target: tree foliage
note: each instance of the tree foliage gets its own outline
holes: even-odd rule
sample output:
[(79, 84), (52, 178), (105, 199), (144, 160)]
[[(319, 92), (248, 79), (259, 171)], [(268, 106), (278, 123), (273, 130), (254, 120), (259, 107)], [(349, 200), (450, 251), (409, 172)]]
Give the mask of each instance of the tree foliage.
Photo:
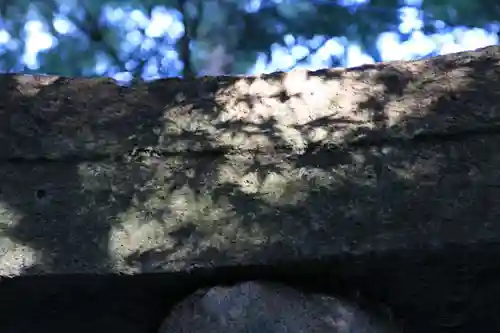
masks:
[[(291, 50), (298, 45), (307, 50), (295, 63), (299, 65), (310, 61), (310, 57), (335, 37), (345, 48), (350, 44), (357, 44), (376, 61), (382, 61), (377, 41), (381, 33), (388, 32), (397, 33), (404, 42), (414, 31), (400, 32), (401, 7), (412, 7), (418, 10), (423, 24), (420, 30), (427, 35), (448, 32), (457, 27), (478, 28), (498, 34), (497, 20), (500, 12), (500, 4), (493, 0), (424, 0), (420, 1), (380, 0), (353, 1), (329, 0), (262, 0), (258, 1), (224, 0), (137, 0), (115, 1), (20, 0), (15, 2), (3, 2), (0, 13), (3, 19), (1, 27), (5, 36), (1, 50), (0, 65), (2, 70), (28, 73), (37, 72), (76, 76), (129, 74), (123, 78), (150, 78), (182, 75), (187, 77), (205, 74), (234, 74), (247, 73), (261, 54), (271, 60), (273, 50), (280, 46)], [(345, 66), (345, 54), (334, 54), (324, 61), (324, 66)], [(30, 50), (30, 45), (45, 45), (32, 31), (38, 29), (52, 37), (41, 50)], [(28, 61), (22, 56), (27, 53), (37, 55), (36, 61)], [(161, 23), (166, 27), (153, 33), (151, 26)], [(292, 42), (285, 42), (285, 36), (293, 36)], [(291, 69), (286, 66), (279, 66), (284, 70)]]

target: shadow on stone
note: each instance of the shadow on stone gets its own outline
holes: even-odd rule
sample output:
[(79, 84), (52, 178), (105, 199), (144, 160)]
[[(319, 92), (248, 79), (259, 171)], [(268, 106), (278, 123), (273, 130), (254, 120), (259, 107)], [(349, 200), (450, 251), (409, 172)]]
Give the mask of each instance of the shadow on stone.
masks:
[[(25, 333), (37, 326), (41, 332), (73, 331), (149, 333), (157, 327), (172, 304), (195, 289), (210, 285), (258, 279), (268, 279), (354, 295), (359, 291), (367, 299), (389, 305), (408, 330), (467, 332), (496, 326), (498, 257), (500, 202), (500, 157), (496, 152), (500, 143), (499, 112), (499, 52), (484, 50), (412, 63), (375, 65), (341, 72), (274, 74), (258, 78), (207, 78), (186, 82), (173, 79), (123, 88), (105, 79), (58, 79), (48, 84), (2, 75), (0, 91), (0, 274), (15, 276), (0, 283), (1, 332)], [(135, 276), (109, 275), (117, 273), (140, 274)]]
[(157, 331), (160, 324), (175, 304), (196, 290), (217, 285), (229, 286), (242, 281), (255, 280), (281, 282), (307, 292), (320, 292), (354, 300), (364, 309), (375, 313), (388, 307), (395, 316), (395, 322), (407, 332), (470, 332), (474, 330), (485, 331), (500, 324), (497, 314), (500, 309), (500, 285), (498, 281), (500, 249), (500, 244), (469, 246), (448, 246), (435, 251), (399, 251), (391, 253), (375, 253), (311, 261), (253, 267), (222, 267), (210, 270), (204, 269), (194, 270), (190, 273), (148, 274), (133, 276), (52, 276), (38, 277), (32, 276), (4, 279), (0, 286), (0, 314), (0, 331), (11, 333), (30, 333), (35, 326), (38, 332), (68, 332), (77, 333), (90, 331), (100, 333), (152, 333)]

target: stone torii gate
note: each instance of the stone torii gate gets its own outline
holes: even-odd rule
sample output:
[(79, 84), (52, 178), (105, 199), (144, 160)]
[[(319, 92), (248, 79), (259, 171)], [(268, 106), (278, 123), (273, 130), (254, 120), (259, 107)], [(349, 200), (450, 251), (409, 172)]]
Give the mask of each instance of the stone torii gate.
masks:
[(106, 78), (69, 78), (50, 76), (0, 75), (0, 277), (0, 332), (27, 332), (34, 327), (42, 331), (146, 333), (155, 330), (173, 304), (199, 287), (253, 279), (277, 280), (311, 289), (349, 294), (360, 292), (368, 298), (390, 305), (407, 332), (465, 332), (500, 327), (498, 316), (500, 293), (500, 204), (500, 48), (492, 47), (412, 62), (392, 62), (341, 70), (297, 71), (256, 76), (203, 77), (194, 80), (166, 79), (124, 87)]

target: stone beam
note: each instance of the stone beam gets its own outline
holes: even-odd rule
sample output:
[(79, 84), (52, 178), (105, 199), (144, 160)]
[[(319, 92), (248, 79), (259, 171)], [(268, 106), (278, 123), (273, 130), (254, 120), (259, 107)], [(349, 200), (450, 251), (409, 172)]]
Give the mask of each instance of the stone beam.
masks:
[(173, 78), (122, 86), (110, 79), (15, 75), (0, 75), (0, 276), (79, 273), (103, 274), (114, 273), (177, 272), (191, 269), (240, 265), (259, 265), (333, 257), (346, 254), (395, 251), (494, 242), (499, 240), (500, 157), (495, 152), (500, 141), (499, 74), (500, 51), (497, 46), (418, 61), (385, 63), (349, 69), (302, 70), (249, 77), (207, 77), (184, 81)]

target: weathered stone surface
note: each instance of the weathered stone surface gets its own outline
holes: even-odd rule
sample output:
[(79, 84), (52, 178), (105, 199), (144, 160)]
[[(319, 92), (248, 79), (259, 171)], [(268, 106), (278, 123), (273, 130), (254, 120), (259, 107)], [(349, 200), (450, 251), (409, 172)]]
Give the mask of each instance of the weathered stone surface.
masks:
[(394, 333), (399, 332), (391, 322), (389, 310), (382, 317), (382, 307), (376, 311), (362, 308), (354, 301), (321, 294), (306, 294), (292, 288), (277, 284), (257, 282), (246, 282), (229, 287), (216, 287), (195, 293), (179, 304), (169, 315), (160, 328), (159, 333), (175, 333), (179, 332), (206, 333), (258, 333), (262, 332), (275, 333), (287, 332), (292, 333), (310, 332), (325, 333), (361, 332), (384, 333)]
[[(56, 326), (51, 318), (66, 318), (67, 302), (74, 291), (58, 290), (66, 296), (58, 303), (39, 279), (29, 280), (34, 275), (48, 275), (55, 281), (83, 273), (104, 277), (110, 273), (129, 273), (138, 278), (142, 273), (188, 271), (196, 286), (207, 273), (223, 278), (226, 268), (247, 269), (239, 280), (270, 274), (279, 281), (300, 270), (315, 273), (309, 280), (320, 281), (324, 276), (341, 276), (389, 302), (416, 332), (468, 331), (497, 326), (497, 305), (483, 296), (500, 296), (497, 281), (499, 244), (498, 176), (499, 162), (495, 153), (500, 136), (498, 121), (498, 46), (421, 61), (372, 65), (354, 69), (265, 75), (259, 78), (232, 77), (206, 78), (188, 82), (172, 79), (122, 88), (107, 80), (0, 75), (0, 274), (16, 277), (0, 284), (0, 298), (11, 301), (0, 304), (0, 313), (10, 312), (10, 316), (0, 317), (0, 329), (16, 325), (26, 299), (44, 313), (43, 323)], [(75, 309), (74, 316), (85, 322), (80, 331), (99, 331)], [(286, 271), (269, 273), (278, 261), (290, 265)], [(312, 269), (316, 258), (324, 261), (322, 270)], [(57, 304), (60, 310), (52, 312), (43, 304)], [(76, 287), (86, 305), (85, 287)], [(184, 280), (166, 288), (177, 291)], [(68, 331), (62, 322), (59, 331)], [(27, 296), (46, 293), (39, 298)]]
[(146, 157), (125, 163), (113, 162), (65, 162), (0, 164), (0, 172), (3, 176), (0, 211), (1, 239), (3, 255), (0, 259), (0, 275), (12, 275), (42, 273), (169, 272), (201, 267), (268, 264), (285, 260), (302, 260), (340, 255), (344, 253), (380, 252), (424, 246), (438, 248), (447, 243), (471, 244), (498, 240), (500, 226), (496, 221), (500, 215), (499, 156), (492, 151), (500, 142), (500, 137), (478, 137), (462, 141), (434, 143), (413, 143), (411, 149), (389, 145), (381, 149), (320, 150), (303, 154), (277, 153), (273, 155), (247, 153), (192, 157)]
[(299, 70), (288, 73), (276, 73), (253, 77), (208, 77), (189, 82), (174, 78), (139, 84), (129, 87), (119, 87), (113, 80), (100, 78), (91, 79), (38, 76), (1, 75), (0, 80), (0, 158), (95, 158), (110, 155), (128, 155), (132, 150), (150, 149), (165, 153), (192, 151), (243, 149), (275, 150), (277, 146), (303, 150), (310, 144), (344, 144), (356, 142), (368, 144), (385, 140), (430, 136), (453, 132), (476, 131), (497, 129), (500, 112), (497, 103), (500, 52), (497, 45), (475, 51), (442, 56), (422, 61), (384, 63), (349, 69), (326, 69), (313, 72)]

